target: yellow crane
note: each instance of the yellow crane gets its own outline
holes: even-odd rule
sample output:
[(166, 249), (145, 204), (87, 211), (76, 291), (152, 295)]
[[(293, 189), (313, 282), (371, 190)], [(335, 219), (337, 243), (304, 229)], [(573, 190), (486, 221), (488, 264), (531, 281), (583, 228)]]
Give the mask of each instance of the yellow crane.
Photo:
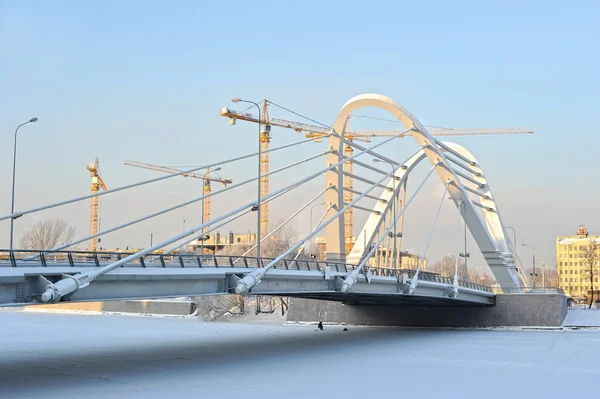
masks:
[[(221, 183), (225, 186), (232, 183), (231, 179), (218, 178), (210, 176), (211, 168), (207, 168), (206, 174), (192, 173), (193, 172), (181, 174), (184, 177), (190, 177), (204, 180), (204, 196), (208, 195), (211, 191), (211, 182), (217, 182)], [(173, 168), (155, 165), (134, 161), (124, 161), (125, 165), (169, 173), (173, 174), (182, 172), (182, 170)], [(210, 196), (203, 199), (203, 223), (210, 221), (210, 213), (211, 205)], [(202, 229), (202, 233), (210, 227), (208, 225)]]
[[(96, 157), (93, 164), (88, 164), (87, 169), (90, 173), (92, 180), (91, 189), (91, 193), (95, 194), (101, 189), (106, 191), (107, 188), (100, 174), (99, 165), (99, 159)], [(99, 230), (99, 224), (98, 197), (91, 197), (90, 212), (90, 236), (97, 234)], [(89, 251), (96, 251), (97, 247), (98, 237), (89, 239)]]
[[(268, 108), (269, 100), (263, 99), (262, 119), (250, 113), (233, 111), (227, 107), (223, 107), (220, 112), (221, 116), (228, 117), (231, 125), (235, 125), (237, 119), (261, 124), (261, 131), (260, 140), (263, 153), (269, 149), (271, 127), (276, 126), (291, 129), (299, 133), (303, 132), (307, 138), (316, 138), (315, 142), (321, 142), (321, 137), (331, 133), (331, 128), (282, 119), (269, 117)], [(533, 134), (535, 130), (524, 128), (441, 128), (431, 127), (427, 129), (432, 136), (464, 136), (487, 135)], [(369, 141), (373, 137), (388, 137), (397, 136), (401, 138), (411, 133), (400, 130), (352, 130), (348, 122), (344, 137), (349, 141)], [(345, 240), (347, 245), (352, 243), (353, 216), (352, 207), (344, 213), (345, 229)], [(350, 203), (353, 199), (353, 180), (351, 176), (344, 175), (344, 203)], [(268, 154), (261, 159), (261, 175), (265, 175), (269, 170)], [(265, 177), (265, 184), (261, 178), (261, 197), (268, 195), (268, 181)], [(353, 147), (347, 143), (344, 148), (344, 155), (350, 158), (353, 154)], [(352, 161), (344, 162), (344, 172), (352, 175)], [(268, 224), (267, 211), (260, 223)], [(266, 203), (262, 209), (266, 209)], [(263, 230), (263, 224), (260, 229)]]

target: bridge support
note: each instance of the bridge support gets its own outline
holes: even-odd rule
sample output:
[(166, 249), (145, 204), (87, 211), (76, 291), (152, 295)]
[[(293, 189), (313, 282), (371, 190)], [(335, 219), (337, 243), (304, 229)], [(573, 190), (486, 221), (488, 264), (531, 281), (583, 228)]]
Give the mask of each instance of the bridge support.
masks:
[(469, 304), (462, 306), (445, 306), (441, 303), (436, 305), (434, 300), (429, 300), (430, 305), (353, 305), (321, 300), (290, 298), (288, 322), (319, 322), (340, 324), (420, 327), (491, 327), (514, 326), (537, 326), (558, 327), (562, 325), (567, 313), (567, 300), (565, 295), (557, 293), (527, 293), (523, 294), (497, 294), (494, 306), (486, 307)]

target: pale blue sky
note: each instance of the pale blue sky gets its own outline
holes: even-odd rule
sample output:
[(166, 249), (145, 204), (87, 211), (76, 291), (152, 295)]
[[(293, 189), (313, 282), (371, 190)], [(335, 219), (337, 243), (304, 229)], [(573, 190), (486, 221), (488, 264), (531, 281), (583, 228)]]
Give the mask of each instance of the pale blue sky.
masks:
[[(591, 233), (600, 233), (600, 217), (597, 212), (596, 160), (600, 143), (596, 130), (598, 126), (600, 7), (596, 1), (477, 1), (367, 2), (257, 1), (253, 2), (151, 1), (0, 1), (0, 185), (0, 209), (9, 212), (13, 133), (16, 125), (36, 115), (41, 121), (20, 130), (17, 175), (17, 210), (81, 194), (89, 191), (89, 179), (85, 166), (98, 155), (104, 177), (110, 188), (157, 175), (121, 165), (127, 159), (174, 165), (198, 165), (254, 150), (256, 126), (243, 123), (231, 128), (217, 112), (233, 95), (257, 100), (267, 98), (329, 124), (347, 98), (366, 92), (382, 93), (398, 100), (425, 124), (459, 127), (535, 127), (536, 135), (459, 139), (479, 158), (497, 196), (505, 223), (516, 227), (521, 241), (534, 245), (546, 263), (553, 263), (555, 235), (575, 233), (578, 223), (588, 223)], [(101, 203), (103, 226), (107, 227), (194, 196), (201, 188), (181, 179), (159, 190), (148, 188), (130, 195), (120, 194)], [(106, 247), (147, 245), (150, 230), (162, 240), (181, 230), (181, 219), (194, 219), (196, 208), (106, 239)], [(17, 220), (17, 234), (37, 218), (60, 215), (76, 225), (79, 235), (88, 233), (87, 201), (68, 209)], [(422, 247), (428, 227), (414, 220), (415, 248)], [(298, 137), (286, 131), (275, 131), (274, 145), (294, 141)], [(244, 169), (223, 170), (222, 175), (239, 180), (250, 175)], [(452, 250), (442, 244), (430, 251), (433, 258)], [(8, 223), (0, 231), (0, 243), (8, 244)], [(452, 230), (453, 217), (449, 218), (440, 228)], [(363, 121), (359, 127), (383, 127)], [(300, 153), (307, 157), (314, 148)], [(525, 248), (520, 256), (530, 256)]]

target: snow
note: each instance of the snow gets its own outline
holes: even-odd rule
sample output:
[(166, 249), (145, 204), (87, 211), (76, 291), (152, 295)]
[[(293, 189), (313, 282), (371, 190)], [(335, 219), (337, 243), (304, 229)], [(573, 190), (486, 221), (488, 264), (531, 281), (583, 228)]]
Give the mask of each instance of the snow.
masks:
[(67, 313), (26, 312), (6, 308), (0, 312), (0, 397), (5, 398), (168, 398), (261, 398), (338, 397), (349, 398), (394, 397), (428, 398), (432, 397), (459, 398), (481, 397), (498, 398), (592, 396), (597, 392), (597, 382), (600, 375), (600, 330), (566, 330), (544, 331), (442, 329), (436, 330), (352, 327), (326, 325), (324, 331), (317, 331), (315, 326), (274, 324), (204, 323), (192, 318), (138, 317)]
[(600, 327), (600, 310), (594, 306), (589, 310), (586, 305), (585, 307), (577, 307), (569, 310), (566, 318), (563, 324), (564, 326), (585, 327)]

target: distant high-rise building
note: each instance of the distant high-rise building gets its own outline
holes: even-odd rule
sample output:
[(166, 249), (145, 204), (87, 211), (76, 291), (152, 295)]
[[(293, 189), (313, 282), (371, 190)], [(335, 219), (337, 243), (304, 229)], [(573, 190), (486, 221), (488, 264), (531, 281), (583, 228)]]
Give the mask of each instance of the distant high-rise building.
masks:
[[(589, 269), (585, 256), (584, 249), (592, 245), (596, 246), (596, 250), (600, 258), (600, 236), (595, 236), (589, 235), (586, 226), (582, 225), (578, 227), (577, 235), (565, 236), (558, 236), (556, 243), (556, 258), (559, 286), (567, 295), (575, 297), (583, 297), (591, 294), (591, 289)], [(598, 282), (598, 275), (593, 275), (594, 293), (594, 297), (597, 298)]]

